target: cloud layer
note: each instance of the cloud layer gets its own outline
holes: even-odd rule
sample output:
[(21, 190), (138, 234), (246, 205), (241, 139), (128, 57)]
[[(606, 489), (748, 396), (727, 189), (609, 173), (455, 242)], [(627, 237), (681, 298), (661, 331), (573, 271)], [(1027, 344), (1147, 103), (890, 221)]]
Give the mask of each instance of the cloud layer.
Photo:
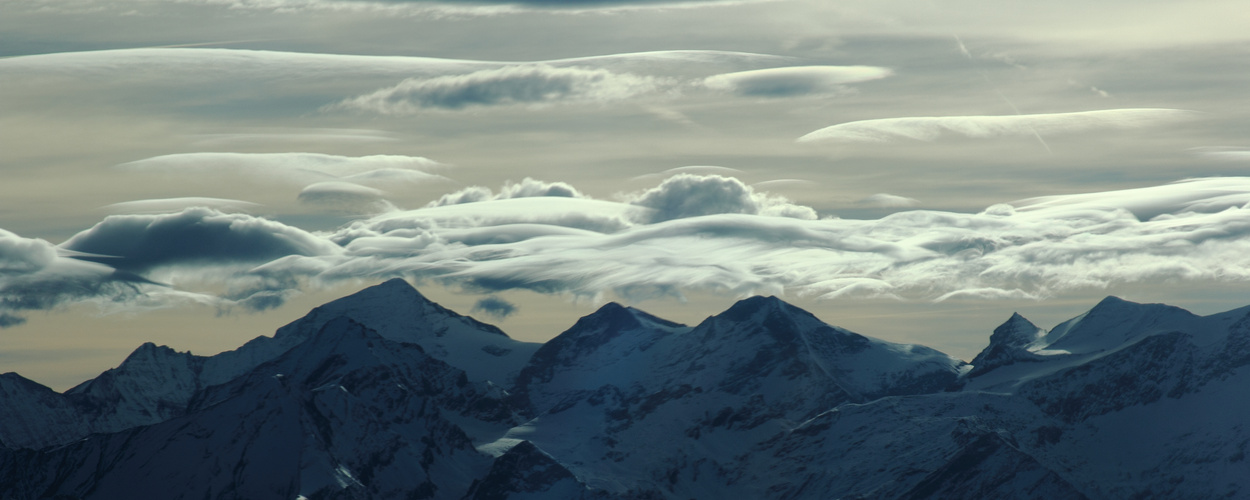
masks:
[[(470, 202), (450, 203), (363, 219), (330, 233), (314, 233), (249, 215), (194, 208), (171, 214), (112, 216), (58, 246), (0, 231), (0, 313), (9, 327), (21, 323), (20, 312), (84, 300), (145, 304), (195, 302), (260, 309), (275, 307), (302, 288), (341, 281), (395, 277), (437, 281), (484, 294), (513, 289), (588, 296), (609, 292), (640, 299), (702, 289), (734, 293), (792, 293), (826, 298), (883, 296), (915, 300), (944, 300), (956, 297), (1037, 298), (1065, 290), (1099, 288), (1118, 283), (1177, 280), (1250, 281), (1250, 178), (1207, 178), (1132, 190), (1048, 197), (992, 206), (977, 214), (919, 210), (894, 213), (876, 220), (814, 219), (809, 209), (755, 191), (733, 178), (679, 174), (654, 187), (614, 202), (591, 199), (565, 184), (526, 180)], [(218, 280), (226, 292), (195, 292), (178, 289), (180, 279)], [(510, 313), (507, 302), (485, 301), (478, 309), (502, 317)], [(172, 288), (151, 283), (154, 276), (173, 284)]]
[(799, 138), (797, 142), (810, 142), (827, 141), (881, 143), (904, 140), (933, 141), (948, 135), (976, 138), (1047, 136), (1101, 130), (1118, 130), (1140, 128), (1185, 120), (1194, 117), (1194, 112), (1172, 109), (1113, 109), (1109, 110), (1063, 113), (990, 116), (909, 117), (866, 120), (843, 123), (814, 131)]

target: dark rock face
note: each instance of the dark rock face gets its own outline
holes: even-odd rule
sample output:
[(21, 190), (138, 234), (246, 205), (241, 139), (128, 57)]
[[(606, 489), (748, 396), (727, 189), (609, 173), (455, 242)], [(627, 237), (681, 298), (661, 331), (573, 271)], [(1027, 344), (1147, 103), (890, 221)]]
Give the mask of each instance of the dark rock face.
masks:
[(1040, 357), (1027, 350), (1028, 346), (1039, 339), (1044, 331), (1018, 314), (1014, 314), (1009, 320), (995, 329), (990, 338), (988, 346), (971, 361), (973, 368), (968, 375), (974, 377), (988, 372), (1000, 367), (1019, 362), (1039, 361)]
[(578, 496), (570, 497), (566, 495), (579, 493), (578, 489), (585, 490), (585, 486), (580, 483), (573, 474), (552, 458), (527, 441), (522, 441), (495, 460), (486, 476), (472, 485), (466, 497), (472, 500), (504, 500), (516, 494), (531, 494), (549, 496), (556, 498), (582, 498)]
[(902, 496), (899, 500), (913, 500), (955, 498), (1014, 498), (1043, 500), (1062, 499), (1083, 500), (1088, 498), (1058, 474), (1044, 466), (1032, 457), (1020, 451), (1004, 436), (993, 432), (979, 434), (964, 446), (946, 463), (928, 475)]

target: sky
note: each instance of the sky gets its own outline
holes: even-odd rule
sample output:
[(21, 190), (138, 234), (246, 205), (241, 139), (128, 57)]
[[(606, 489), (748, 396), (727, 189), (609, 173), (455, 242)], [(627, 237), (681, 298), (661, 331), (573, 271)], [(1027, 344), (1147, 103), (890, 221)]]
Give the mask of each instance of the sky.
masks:
[(8, 0), (0, 3), (0, 372), (14, 371), (62, 391), (114, 365), (147, 340), (206, 355), (237, 347), (334, 298), (393, 277), (406, 278), (432, 299), (531, 341), (547, 340), (610, 300), (692, 324), (751, 294), (777, 295), (838, 326), (890, 341), (922, 343), (969, 360), (983, 347), (990, 332), (1017, 310), (1044, 328), (1081, 313), (1106, 295), (1178, 305), (1205, 315), (1250, 304), (1250, 35), (1250, 13), (1240, 1), (1073, 1), (583, 0), (485, 1), (361, 0)]

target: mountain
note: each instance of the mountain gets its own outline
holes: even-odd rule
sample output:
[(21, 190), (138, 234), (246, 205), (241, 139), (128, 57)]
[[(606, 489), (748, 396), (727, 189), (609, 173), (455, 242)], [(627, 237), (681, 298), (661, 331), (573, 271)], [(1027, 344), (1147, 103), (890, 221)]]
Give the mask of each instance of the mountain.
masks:
[(751, 444), (844, 403), (862, 403), (882, 396), (940, 391), (955, 381), (964, 363), (929, 348), (878, 341), (826, 325), (811, 314), (773, 297), (752, 297), (691, 328), (612, 303), (604, 306), (543, 346), (523, 370), (513, 394), (526, 397), (534, 419), (509, 433), (502, 441), (526, 440), (554, 457), (590, 486), (625, 497), (654, 492), (683, 498), (734, 494), (724, 486), (723, 473)]
[(21, 450), (4, 462), (2, 484), (35, 485), (39, 496), (106, 498), (444, 498), (464, 492), (491, 461), (474, 449), (470, 438), (456, 423), (466, 421), (507, 426), (514, 422), (505, 404), (482, 384), (476, 385), (462, 372), (428, 356), (420, 346), (390, 341), (347, 317), (326, 322), (317, 334), (286, 353), (232, 381), (197, 393), (184, 416), (118, 433), (93, 435), (71, 444), (41, 452)]
[(14, 374), (0, 374), (0, 498), (513, 499), (861, 498), (866, 499), (1008, 498), (1069, 499), (1172, 498), (1236, 498), (1250, 495), (1250, 397), (1250, 307), (1204, 317), (1162, 304), (1138, 304), (1113, 297), (1046, 331), (1016, 313), (991, 333), (986, 348), (968, 364), (924, 346), (889, 343), (827, 325), (811, 314), (774, 297), (751, 297), (691, 327), (609, 303), (541, 346), (511, 340), (501, 330), (435, 305), (403, 281), (390, 281), (317, 308), (269, 337), (258, 337), (236, 350), (205, 358), (146, 343), (116, 368), (61, 394)]
[[(390, 340), (418, 344), (433, 358), (469, 367), (465, 374), (471, 379), (505, 388), (539, 345), (513, 340), (497, 328), (458, 314), (428, 300), (406, 282), (396, 278), (316, 308), (298, 320), (279, 328), (274, 337), (258, 337), (239, 348), (209, 357), (197, 356), (150, 343), (140, 346), (118, 366), (59, 395), (49, 390), (36, 391), (14, 383), (15, 393), (5, 398), (18, 408), (33, 407), (41, 409), (28, 415), (0, 413), (0, 444), (13, 448), (38, 448), (72, 442), (91, 433), (108, 433), (161, 422), (185, 413), (187, 404), (199, 390), (228, 382), (277, 357), (317, 334), (329, 321), (348, 317)], [(46, 427), (43, 432), (22, 432), (28, 425), (21, 422), (41, 412), (46, 408), (58, 408), (56, 417), (43, 417), (59, 423), (55, 431)]]

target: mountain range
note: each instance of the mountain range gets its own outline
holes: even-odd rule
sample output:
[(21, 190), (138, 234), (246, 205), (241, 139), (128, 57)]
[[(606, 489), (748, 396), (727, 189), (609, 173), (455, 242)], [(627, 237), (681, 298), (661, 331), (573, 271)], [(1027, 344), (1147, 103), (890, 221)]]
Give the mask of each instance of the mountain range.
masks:
[(0, 375), (0, 499), (652, 499), (1193, 498), (1250, 498), (1250, 307), (1204, 317), (1162, 304), (1137, 304), (1109, 296), (1087, 312), (1047, 330), (1015, 314), (990, 334), (988, 346), (969, 363), (924, 346), (886, 342), (837, 328), (775, 297), (751, 297), (691, 327), (610, 302), (543, 345), (516, 341), (501, 330), (434, 304), (403, 280), (391, 280), (319, 307), (296, 321), (231, 351), (205, 357), (144, 343), (118, 366), (61, 394), (12, 372)]

